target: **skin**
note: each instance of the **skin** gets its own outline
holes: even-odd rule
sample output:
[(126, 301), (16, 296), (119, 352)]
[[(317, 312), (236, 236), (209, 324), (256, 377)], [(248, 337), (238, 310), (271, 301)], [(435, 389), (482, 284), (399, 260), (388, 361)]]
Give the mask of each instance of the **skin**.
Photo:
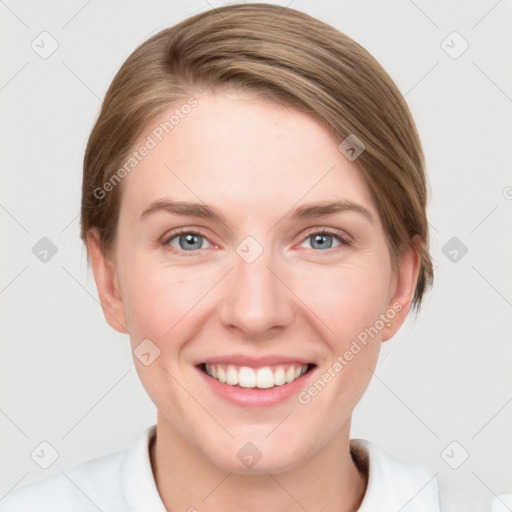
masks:
[[(226, 91), (197, 94), (198, 106), (167, 135), (123, 181), (116, 253), (108, 258), (100, 252), (97, 233), (91, 229), (87, 242), (104, 315), (113, 328), (130, 335), (132, 350), (148, 337), (161, 353), (148, 367), (134, 358), (141, 381), (158, 409), (156, 442), (151, 453), (156, 484), (167, 510), (198, 510), (357, 511), (367, 486), (367, 477), (358, 471), (349, 453), (350, 420), (353, 409), (370, 382), (381, 344), (396, 333), (407, 316), (419, 271), (418, 255), (412, 248), (404, 252), (398, 273), (394, 274), (382, 224), (364, 181), (359, 177), (355, 164), (339, 153), (338, 144), (318, 122), (303, 113), (262, 101), (243, 92)], [(212, 393), (193, 363), (208, 357), (233, 354), (299, 356), (317, 365), (313, 374), (306, 375), (304, 389), (310, 386), (348, 349), (356, 336), (396, 303), (403, 309), (305, 406), (294, 396), (272, 407), (239, 407)], [(165, 198), (209, 204), (223, 216), (224, 221), (177, 215), (163, 211), (139, 217), (152, 201)], [(290, 212), (303, 204), (341, 199), (361, 205), (371, 213), (373, 222), (354, 210), (317, 218), (290, 221)], [(186, 252), (177, 235), (165, 245), (176, 228), (200, 230), (199, 249)], [(254, 262), (248, 264), (235, 250), (248, 235), (254, 238), (264, 250)], [(252, 468), (245, 467), (237, 457), (238, 450), (250, 440), (263, 455)], [(328, 227), (353, 241), (349, 246), (327, 236), (328, 250), (317, 246), (309, 230), (319, 234)], [(176, 108), (175, 104), (147, 127), (141, 141)]]

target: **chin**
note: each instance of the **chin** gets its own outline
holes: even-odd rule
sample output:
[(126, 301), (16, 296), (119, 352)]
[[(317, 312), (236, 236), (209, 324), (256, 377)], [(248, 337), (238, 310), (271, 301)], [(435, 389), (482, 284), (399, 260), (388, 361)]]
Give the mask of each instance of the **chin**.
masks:
[[(265, 435), (252, 435), (248, 434), (230, 439), (222, 446), (206, 447), (202, 450), (205, 456), (214, 465), (226, 471), (244, 475), (259, 475), (269, 473), (282, 473), (294, 468), (306, 459), (308, 451), (314, 452), (314, 448), (299, 440), (301, 436), (282, 436), (277, 435), (272, 439), (273, 434), (267, 438), (269, 430), (266, 428)], [(311, 442), (311, 435), (305, 437)], [(291, 437), (294, 442), (289, 442)]]
[(233, 457), (228, 457), (219, 454), (212, 462), (218, 467), (227, 471), (242, 475), (264, 475), (268, 473), (277, 474), (285, 472), (292, 469), (301, 463), (301, 459), (295, 454), (282, 454), (262, 455), (261, 458), (251, 465), (248, 461), (247, 465), (237, 459), (233, 460)]

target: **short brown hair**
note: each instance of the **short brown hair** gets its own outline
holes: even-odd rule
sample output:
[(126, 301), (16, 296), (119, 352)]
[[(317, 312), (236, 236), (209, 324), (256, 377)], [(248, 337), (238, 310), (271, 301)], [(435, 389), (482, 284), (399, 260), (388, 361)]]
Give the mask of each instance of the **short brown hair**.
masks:
[(147, 124), (170, 106), (186, 99), (196, 90), (235, 87), (277, 104), (297, 109), (317, 119), (340, 143), (351, 135), (363, 142), (365, 149), (354, 162), (368, 187), (382, 220), (395, 270), (403, 249), (413, 245), (419, 256), (421, 265), (411, 306), (418, 309), (425, 290), (433, 282), (433, 269), (428, 247), (429, 236), (426, 212), (427, 194), (423, 152), (416, 128), (405, 100), (392, 80), (376, 60), (360, 45), (333, 27), (299, 11), (270, 4), (257, 3), (230, 5), (200, 13), (154, 35), (133, 51), (115, 76), (107, 92), (98, 118), (89, 139), (84, 158), (81, 218), (81, 237), (87, 248), (87, 232), (94, 227), (99, 232), (101, 248), (106, 256), (115, 249), (122, 185), (109, 187), (109, 194), (98, 194), (124, 163)]

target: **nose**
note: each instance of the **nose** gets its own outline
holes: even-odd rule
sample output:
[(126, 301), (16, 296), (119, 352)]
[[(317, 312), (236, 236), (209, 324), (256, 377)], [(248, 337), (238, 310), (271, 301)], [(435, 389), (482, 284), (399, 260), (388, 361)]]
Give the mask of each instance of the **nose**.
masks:
[(290, 325), (293, 318), (293, 294), (286, 285), (286, 277), (280, 269), (277, 258), (273, 258), (270, 250), (263, 250), (262, 254), (254, 261), (249, 262), (234, 251), (233, 258), (233, 268), (224, 281), (224, 292), (217, 310), (221, 321), (226, 328), (237, 329), (249, 340), (262, 339), (280, 328)]

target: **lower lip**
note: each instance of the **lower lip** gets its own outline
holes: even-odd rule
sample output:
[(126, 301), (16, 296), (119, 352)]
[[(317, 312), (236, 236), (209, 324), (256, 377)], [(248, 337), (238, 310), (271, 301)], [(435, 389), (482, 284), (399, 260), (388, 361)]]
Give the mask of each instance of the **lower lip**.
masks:
[(266, 389), (254, 388), (247, 388), (225, 384), (209, 376), (199, 368), (197, 368), (205, 382), (214, 393), (227, 400), (239, 406), (262, 407), (267, 407), (275, 405), (285, 401), (291, 397), (298, 394), (305, 386), (306, 382), (314, 371), (314, 368), (292, 382)]

